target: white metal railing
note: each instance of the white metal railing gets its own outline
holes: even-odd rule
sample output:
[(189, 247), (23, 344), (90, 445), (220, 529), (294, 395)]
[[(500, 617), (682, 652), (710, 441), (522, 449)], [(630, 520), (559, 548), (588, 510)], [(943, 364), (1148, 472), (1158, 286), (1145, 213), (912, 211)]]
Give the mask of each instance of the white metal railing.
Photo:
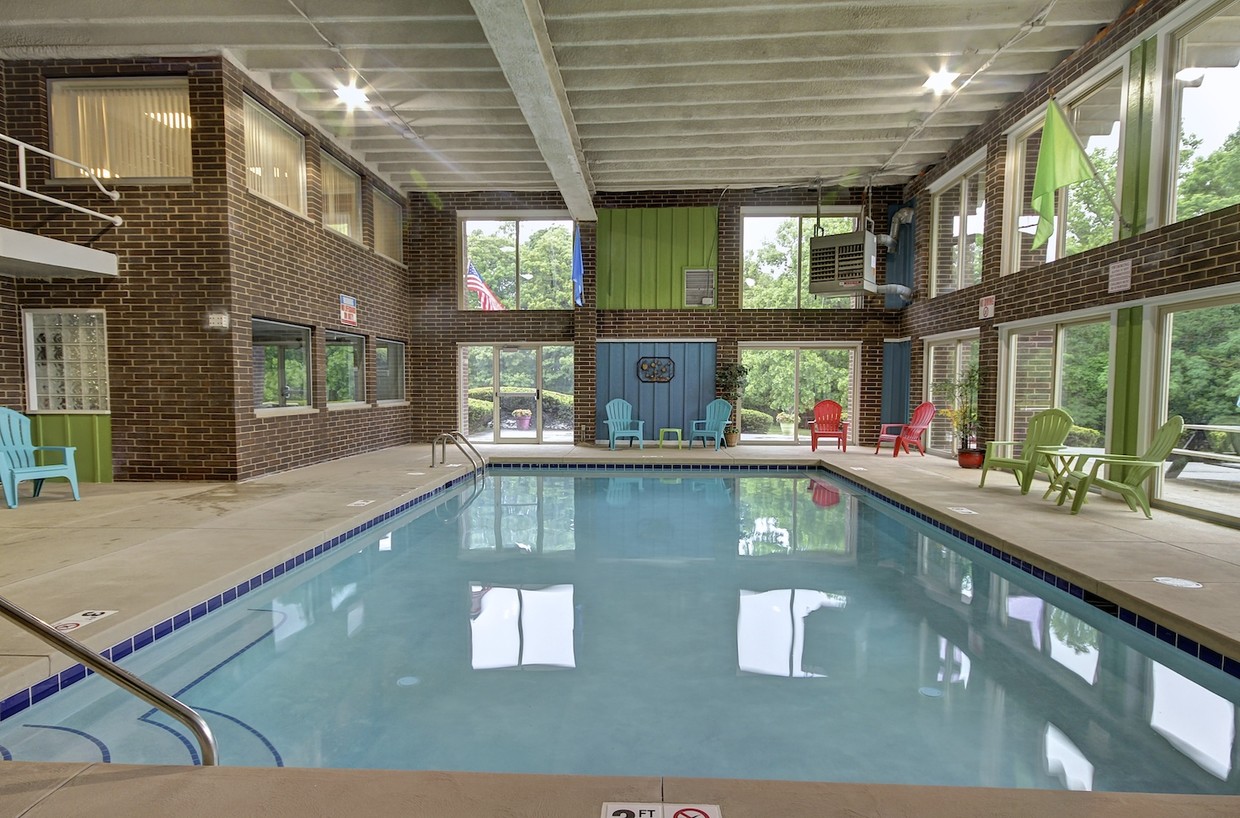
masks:
[(475, 475), (485, 466), (485, 460), (464, 434), (458, 430), (441, 433), (431, 442), (431, 468), (435, 468), (435, 443), (440, 444), (440, 465), (446, 465), (446, 443), (451, 442), (469, 459)]
[(0, 140), (16, 146), (19, 172), (19, 185), (13, 185), (7, 182), (0, 181), (0, 188), (16, 192), (58, 205), (111, 222), (115, 226), (123, 225), (123, 219), (119, 216), (111, 216), (65, 201), (29, 189), (27, 182), (26, 153), (30, 151), (73, 166), (84, 171), (100, 191), (114, 201), (120, 199), (120, 193), (106, 188), (92, 169), (80, 163), (0, 133)]

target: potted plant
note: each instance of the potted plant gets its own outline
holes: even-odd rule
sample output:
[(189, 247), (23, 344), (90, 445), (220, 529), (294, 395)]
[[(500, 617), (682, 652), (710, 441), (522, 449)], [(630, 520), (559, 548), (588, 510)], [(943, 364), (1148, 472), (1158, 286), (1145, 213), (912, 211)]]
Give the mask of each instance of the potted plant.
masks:
[(733, 404), (733, 418), (724, 429), (725, 446), (733, 447), (738, 444), (740, 431), (738, 423), (739, 413), (736, 403), (745, 386), (749, 372), (749, 367), (738, 362), (718, 365), (716, 372), (716, 390), (718, 395)]
[(776, 420), (780, 426), (782, 435), (787, 436), (791, 436), (797, 420), (796, 416), (786, 411), (779, 411), (776, 416)]
[(937, 393), (949, 402), (949, 406), (939, 409), (938, 414), (948, 419), (951, 424), (953, 436), (957, 444), (957, 459), (961, 468), (980, 468), (984, 458), (984, 449), (978, 445), (977, 437), (980, 427), (978, 412), (978, 392), (980, 375), (978, 365), (972, 364), (956, 377), (934, 384)]
[(530, 409), (519, 408), (513, 410), (512, 414), (516, 421), (517, 428), (521, 430), (527, 430), (530, 425), (532, 413)]

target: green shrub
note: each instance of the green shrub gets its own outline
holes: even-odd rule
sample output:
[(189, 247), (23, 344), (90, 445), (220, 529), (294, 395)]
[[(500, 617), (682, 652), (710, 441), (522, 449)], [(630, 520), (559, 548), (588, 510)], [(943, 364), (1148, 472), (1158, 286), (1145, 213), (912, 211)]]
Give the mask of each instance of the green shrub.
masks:
[[(547, 390), (542, 390), (542, 399), (543, 423), (545, 427), (564, 428), (572, 428), (573, 420), (573, 395)], [(475, 402), (485, 403), (487, 407), (487, 422), (489, 422), (491, 409), (494, 399), (494, 390), (490, 387), (475, 387), (468, 391), (472, 430)]]
[(472, 434), (487, 429), (491, 424), (493, 412), (493, 403), (488, 400), (475, 399), (471, 397), (468, 401), (469, 424), (468, 433)]
[(1072, 426), (1070, 431), (1065, 441), (1065, 445), (1075, 447), (1094, 448), (1103, 447), (1103, 435), (1101, 431), (1079, 426)]
[(747, 433), (767, 434), (770, 430), (774, 420), (773, 416), (765, 412), (754, 409), (744, 409), (741, 414), (741, 433)]

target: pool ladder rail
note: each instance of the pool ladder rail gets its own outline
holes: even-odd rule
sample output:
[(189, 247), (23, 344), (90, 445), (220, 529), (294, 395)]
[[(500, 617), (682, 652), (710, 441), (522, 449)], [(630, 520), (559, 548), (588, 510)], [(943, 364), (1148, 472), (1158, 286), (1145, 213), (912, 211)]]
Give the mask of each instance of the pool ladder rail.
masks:
[(215, 740), (210, 728), (200, 715), (186, 705), (63, 634), (5, 598), (0, 596), (0, 615), (57, 649), (67, 654), (89, 669), (131, 693), (148, 704), (180, 722), (193, 733), (200, 745), (202, 766), (214, 766), (219, 763)]
[(440, 465), (446, 465), (446, 446), (448, 442), (453, 443), (471, 463), (475, 480), (480, 472), (485, 466), (485, 460), (475, 447), (461, 431), (457, 430), (439, 433), (431, 443), (431, 460), (430, 467), (434, 468), (436, 464), (435, 457), (435, 445), (440, 444), (440, 456), (439, 461)]

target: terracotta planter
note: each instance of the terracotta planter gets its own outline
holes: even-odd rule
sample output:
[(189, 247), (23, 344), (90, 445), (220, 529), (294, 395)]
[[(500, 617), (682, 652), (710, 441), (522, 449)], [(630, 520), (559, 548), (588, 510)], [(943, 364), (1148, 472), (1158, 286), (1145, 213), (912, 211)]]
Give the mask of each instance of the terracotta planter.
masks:
[(735, 447), (738, 445), (740, 436), (739, 432), (725, 432), (724, 438), (725, 446), (728, 447)]
[(983, 464), (985, 451), (981, 449), (962, 449), (958, 451), (958, 463), (961, 468), (975, 469), (980, 468)]

